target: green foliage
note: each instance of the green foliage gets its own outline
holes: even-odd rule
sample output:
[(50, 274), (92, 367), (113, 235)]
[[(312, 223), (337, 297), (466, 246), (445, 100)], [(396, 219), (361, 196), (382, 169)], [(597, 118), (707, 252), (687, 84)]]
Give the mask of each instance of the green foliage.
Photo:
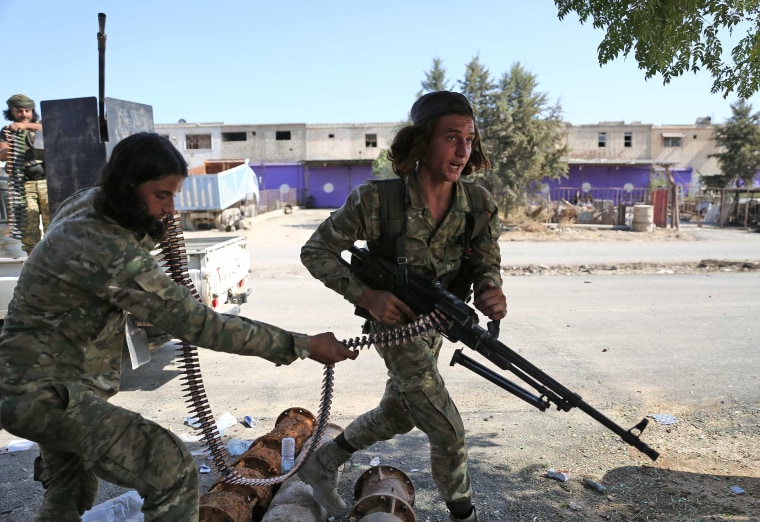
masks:
[[(492, 164), (492, 168), (486, 173), (477, 173), (473, 176), (494, 194), (502, 212), (507, 213), (521, 204), (527, 190), (547, 177), (557, 179), (567, 175), (568, 167), (562, 159), (568, 151), (564, 143), (564, 125), (561, 118), (561, 108), (559, 104), (551, 105), (545, 93), (537, 92), (537, 79), (517, 63), (497, 81), (491, 78), (490, 72), (476, 55), (466, 66), (465, 77), (455, 83), (459, 89), (470, 101), (475, 112), (476, 122), (481, 133), (483, 149)], [(440, 59), (435, 58), (431, 69), (421, 83), (423, 89), (418, 95), (444, 89), (451, 84), (445, 77), (445, 70)], [(379, 157), (373, 164), (373, 174), (379, 178), (394, 176), (386, 151), (381, 151)]]
[(396, 174), (393, 172), (391, 163), (387, 156), (388, 149), (381, 149), (378, 156), (373, 162), (372, 171), (374, 176), (379, 179), (387, 179), (396, 177)]
[[(558, 179), (567, 175), (568, 167), (563, 158), (567, 153), (560, 103), (551, 104), (546, 94), (537, 91), (538, 79), (516, 62), (496, 83), (484, 76), (477, 81), (467, 83), (488, 90), (468, 93), (479, 101), (478, 123), (482, 135), (484, 150), (492, 164), (491, 170), (476, 176), (498, 199), (500, 207), (506, 214), (522, 203), (525, 193), (532, 186), (538, 185), (544, 178)], [(480, 73), (486, 75), (487, 71)]]
[(433, 64), (431, 70), (425, 73), (426, 79), (421, 82), (422, 90), (417, 94), (418, 99), (423, 93), (445, 90), (449, 90), (448, 83), (446, 79), (446, 70), (441, 59), (437, 57), (433, 59)]
[(737, 180), (750, 187), (753, 179), (760, 168), (760, 113), (752, 113), (752, 106), (742, 99), (736, 103), (731, 105), (732, 115), (723, 125), (716, 126), (714, 134), (715, 143), (724, 150), (709, 156), (717, 158), (721, 171), (720, 175), (708, 177), (702, 180), (709, 186), (722, 188), (736, 185)]
[[(747, 99), (760, 88), (760, 36), (757, 31), (760, 15), (760, 0), (745, 0), (728, 2), (724, 0), (625, 0), (621, 1), (601, 0), (555, 0), (560, 21), (574, 11), (582, 24), (590, 20), (594, 28), (603, 29), (606, 33), (598, 48), (598, 62), (603, 65), (621, 56), (628, 57), (632, 52), (647, 80), (660, 73), (665, 84), (689, 71), (707, 70), (713, 78), (712, 93), (721, 93), (724, 98), (734, 91), (742, 98)], [(723, 42), (741, 33), (745, 34), (730, 51), (730, 58), (724, 56)]]

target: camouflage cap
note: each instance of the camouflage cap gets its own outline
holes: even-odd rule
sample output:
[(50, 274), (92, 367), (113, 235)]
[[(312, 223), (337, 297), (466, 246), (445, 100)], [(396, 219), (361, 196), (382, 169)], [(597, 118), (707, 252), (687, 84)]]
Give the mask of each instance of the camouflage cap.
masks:
[(11, 109), (15, 107), (18, 108), (36, 109), (34, 100), (23, 94), (16, 94), (12, 96), (7, 100), (8, 108)]
[(473, 110), (467, 98), (462, 93), (447, 91), (434, 91), (426, 94), (420, 97), (413, 105), (411, 109), (411, 113), (412, 123), (415, 125), (431, 117), (452, 113), (473, 115)]

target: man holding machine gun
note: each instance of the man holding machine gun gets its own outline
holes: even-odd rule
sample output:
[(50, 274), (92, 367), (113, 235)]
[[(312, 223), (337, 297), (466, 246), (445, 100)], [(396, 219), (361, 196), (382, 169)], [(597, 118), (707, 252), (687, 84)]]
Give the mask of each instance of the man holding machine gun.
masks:
[[(387, 154), (400, 181), (371, 181), (353, 190), (344, 205), (323, 222), (301, 250), (301, 259), (312, 275), (356, 306), (367, 319), (364, 333), (378, 333), (409, 323), (416, 317), (411, 308), (388, 291), (372, 289), (355, 276), (340, 260), (338, 255), (359, 240), (366, 240), (370, 252), (392, 261), (398, 268), (399, 278), (410, 273), (438, 283), (445, 289), (474, 287), (474, 306), (491, 320), (500, 320), (507, 315), (506, 297), (501, 289), (498, 210), (491, 194), (478, 185), (467, 186), (461, 177), (491, 166), (481, 149), (480, 136), (469, 101), (460, 93), (439, 90), (420, 97), (411, 108), (412, 124), (398, 131)], [(473, 506), (463, 422), (436, 366), (443, 339), (438, 332), (430, 332), (397, 345), (377, 347), (388, 369), (387, 387), (378, 406), (355, 419), (332, 441), (325, 444), (301, 467), (301, 477), (314, 488), (315, 496), (333, 516), (347, 509), (337, 492), (338, 468), (356, 451), (418, 428), (427, 435), (430, 445), (431, 473), (454, 521), (476, 522), (478, 516)], [(381, 205), (388, 207), (380, 186), (385, 183), (400, 183), (399, 197), (403, 199), (402, 233), (388, 239)], [(465, 285), (455, 282), (466, 264), (468, 268)], [(470, 227), (470, 223), (479, 219), (483, 226)]]
[[(20, 227), (22, 248), (28, 255), (41, 238), (40, 223), (41, 219), (43, 230), (47, 231), (50, 221), (46, 175), (43, 160), (44, 151), (40, 148), (35, 148), (36, 133), (43, 131), (34, 100), (23, 94), (16, 94), (7, 99), (8, 110), (3, 111), (4, 118), (11, 122), (0, 131), (0, 161), (6, 161), (11, 159), (9, 154), (10, 144), (15, 134), (18, 138), (13, 146), (22, 148), (15, 151), (22, 161), (23, 175), (24, 204), (13, 209), (17, 212), (24, 211), (24, 216), (15, 215), (16, 225)], [(10, 161), (5, 166), (10, 178), (13, 166)]]

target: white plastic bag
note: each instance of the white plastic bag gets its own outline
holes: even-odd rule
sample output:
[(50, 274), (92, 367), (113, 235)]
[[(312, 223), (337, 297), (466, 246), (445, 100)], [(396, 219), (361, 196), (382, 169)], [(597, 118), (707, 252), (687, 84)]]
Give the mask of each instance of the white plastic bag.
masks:
[(117, 497), (111, 499), (93, 507), (82, 516), (82, 522), (144, 522), (144, 517), (141, 511), (143, 500), (136, 491), (132, 490)]

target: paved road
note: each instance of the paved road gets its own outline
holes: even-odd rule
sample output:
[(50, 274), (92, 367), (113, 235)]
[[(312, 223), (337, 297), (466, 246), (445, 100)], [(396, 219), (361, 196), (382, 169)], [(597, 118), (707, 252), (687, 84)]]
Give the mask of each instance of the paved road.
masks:
[[(623, 241), (509, 241), (507, 233), (501, 242), (503, 264), (516, 266), (535, 265), (623, 263), (643, 262), (656, 263), (698, 262), (704, 259), (715, 259), (736, 261), (745, 260), (760, 262), (760, 234), (737, 229), (699, 228), (694, 225), (684, 225), (681, 230), (693, 240), (667, 240), (651, 241), (648, 234), (642, 233), (640, 239)], [(280, 265), (297, 264), (300, 247), (317, 226), (329, 214), (328, 210), (299, 210), (289, 215), (274, 213), (259, 216), (248, 233), (251, 238), (251, 253), (254, 264), (267, 265)], [(621, 230), (618, 234), (636, 234)]]
[[(671, 240), (665, 241), (650, 241), (645, 237), (632, 241), (588, 242), (583, 241), (511, 242), (502, 242), (502, 260), (505, 265), (563, 264), (632, 263), (637, 262), (660, 263), (689, 262), (698, 262), (704, 259), (712, 259), (738, 261), (760, 261), (760, 234), (743, 230), (730, 229), (698, 228), (694, 226), (686, 226), (681, 229), (695, 239), (688, 241)], [(633, 234), (633, 232), (620, 231), (619, 234)]]

